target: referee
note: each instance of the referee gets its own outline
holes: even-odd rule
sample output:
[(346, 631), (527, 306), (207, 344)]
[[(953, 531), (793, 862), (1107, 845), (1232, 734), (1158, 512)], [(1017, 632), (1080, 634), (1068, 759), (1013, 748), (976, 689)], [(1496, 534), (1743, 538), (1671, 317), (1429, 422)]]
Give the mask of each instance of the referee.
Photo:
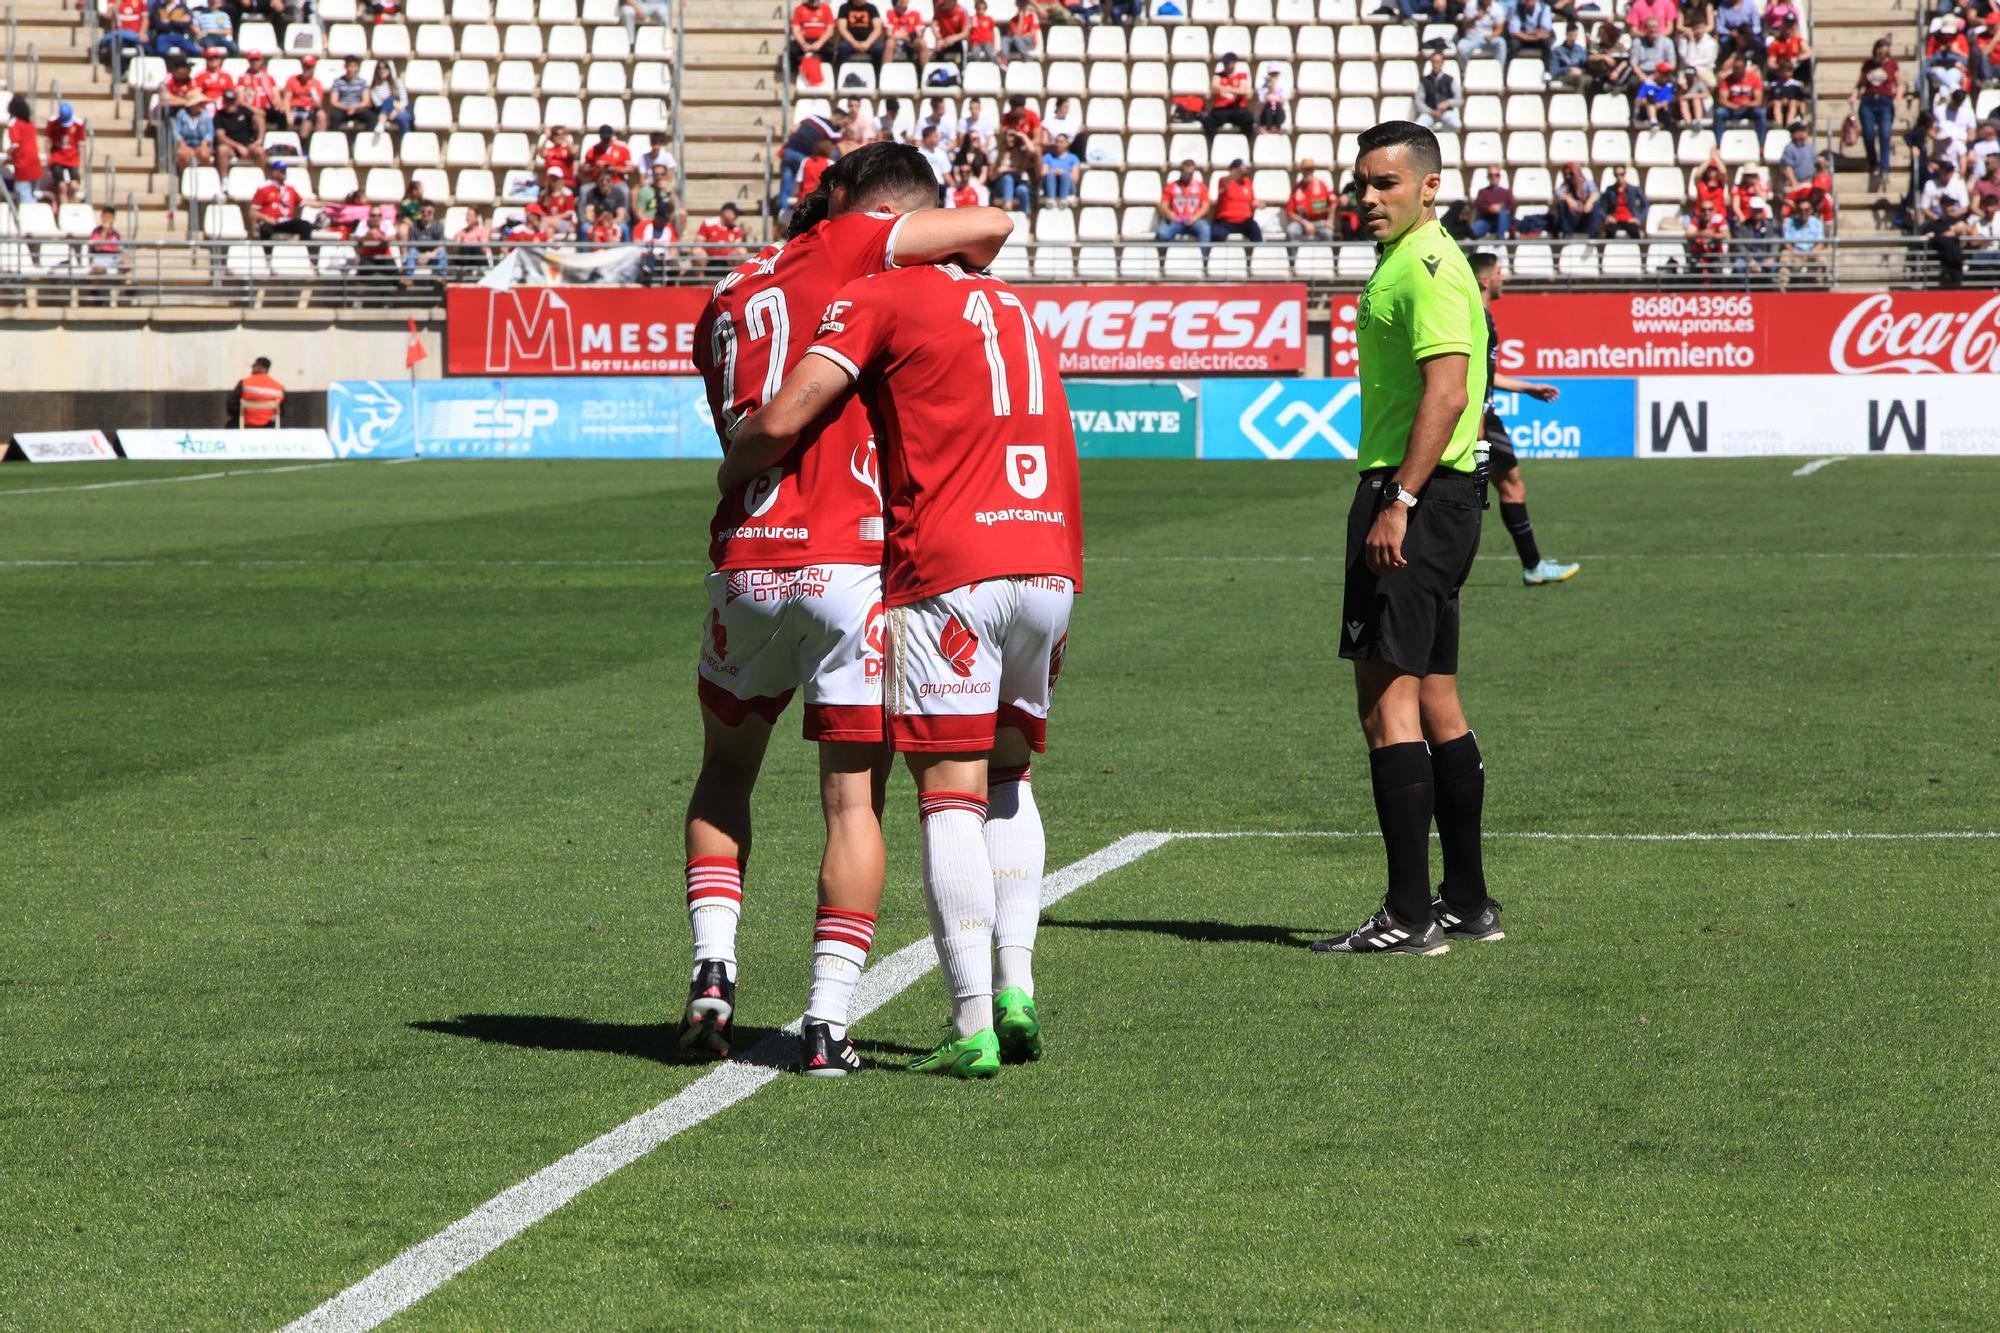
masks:
[[(1388, 890), (1383, 906), (1350, 934), (1313, 943), (1316, 952), (1444, 954), (1451, 940), (1499, 940), (1499, 907), (1486, 893), (1479, 849), (1484, 767), (1458, 698), (1459, 594), (1478, 548), (1483, 496), (1475, 468), (1487, 373), (1487, 333), (1481, 294), (1461, 250), (1438, 223), (1433, 205), (1440, 184), (1441, 152), (1432, 131), (1409, 121), (1387, 121), (1359, 136), (1357, 165), (1363, 224), (1378, 246), (1378, 264), (1359, 301), (1356, 319), (1362, 404), (1360, 483), (1349, 514), (1340, 653), (1354, 662), (1359, 716), (1369, 749), (1373, 794), (1387, 854)], [(1442, 897), (1432, 902), (1428, 835), (1435, 817), (1443, 852)]]

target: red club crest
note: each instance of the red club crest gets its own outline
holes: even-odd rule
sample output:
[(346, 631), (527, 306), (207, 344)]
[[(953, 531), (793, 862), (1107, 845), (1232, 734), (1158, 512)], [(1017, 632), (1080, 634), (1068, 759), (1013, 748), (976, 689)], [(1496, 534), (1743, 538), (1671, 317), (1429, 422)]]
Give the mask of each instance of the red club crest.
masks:
[(949, 618), (940, 635), (939, 644), (941, 651), (958, 677), (965, 678), (971, 674), (979, 644), (979, 638), (953, 615)]
[(727, 658), (727, 634), (718, 610), (712, 610), (709, 631), (712, 648), (717, 659)]

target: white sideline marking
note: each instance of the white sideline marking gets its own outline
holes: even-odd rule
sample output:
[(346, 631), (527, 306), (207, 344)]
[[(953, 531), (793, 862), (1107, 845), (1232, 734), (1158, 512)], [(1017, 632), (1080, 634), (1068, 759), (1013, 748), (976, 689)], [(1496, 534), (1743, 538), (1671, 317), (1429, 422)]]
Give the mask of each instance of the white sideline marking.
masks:
[[(355, 1333), (372, 1329), (416, 1302), (588, 1188), (638, 1160), (663, 1143), (749, 1097), (780, 1074), (774, 1064), (732, 1061), (693, 1081), (679, 1093), (530, 1176), (285, 1327), (287, 1333), (327, 1330)], [(856, 1023), (902, 992), (936, 966), (936, 953), (927, 937), (902, 948), (865, 971), (856, 989), (851, 1017)], [(1174, 839), (1170, 833), (1133, 833), (1045, 877), (1042, 902), (1045, 907)], [(782, 1042), (768, 1037), (755, 1051), (773, 1060)], [(795, 1019), (782, 1033), (796, 1036), (801, 1024)]]
[(1815, 459), (1794, 470), (1791, 475), (1795, 477), (1806, 477), (1830, 465), (1843, 461), (1848, 455), (1837, 455), (1823, 458)]
[(204, 481), (236, 476), (261, 476), (345, 466), (350, 460), (331, 461), (266, 468), (243, 469), (157, 478), (144, 478), (75, 485), (17, 488), (0, 490), (0, 495), (29, 495), (89, 491), (137, 486)]
[[(1481, 831), (1484, 840), (1670, 843), (1770, 842), (1774, 843), (1975, 840), (2000, 839), (2000, 831), (1962, 830), (1922, 832), (1825, 831), (1815, 832), (1784, 832), (1772, 831), (1710, 832), (1604, 833), (1550, 831)], [(1171, 840), (1210, 840), (1302, 838), (1321, 839), (1375, 839), (1381, 837), (1379, 830), (1333, 831), (1298, 830), (1294, 831), (1173, 831)]]

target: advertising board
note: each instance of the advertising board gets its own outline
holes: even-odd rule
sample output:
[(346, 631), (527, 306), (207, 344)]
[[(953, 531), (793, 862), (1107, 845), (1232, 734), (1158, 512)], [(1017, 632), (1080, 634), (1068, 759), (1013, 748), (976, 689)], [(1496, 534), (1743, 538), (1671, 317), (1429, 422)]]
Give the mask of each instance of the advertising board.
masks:
[(1067, 381), (1064, 386), (1080, 458), (1130, 457), (1191, 459), (1196, 457), (1199, 387), (1195, 382)]
[(59, 463), (115, 460), (118, 456), (109, 438), (102, 431), (88, 430), (87, 431), (17, 432), (13, 438), (20, 457), (29, 462), (40, 463)]
[(1306, 367), (1306, 290), (1303, 285), (1147, 286), (1025, 286), (1017, 289), (1032, 312), (1038, 332), (1056, 348), (1061, 373), (1068, 375), (1193, 375), (1243, 373), (1297, 373)]
[(118, 431), (118, 442), (127, 459), (150, 461), (183, 460), (241, 461), (302, 461), (331, 459), (336, 457), (326, 431), (319, 429), (131, 429)]
[(709, 295), (709, 288), (583, 287), (518, 287), (501, 291), (477, 286), (450, 287), (446, 294), (445, 370), (452, 376), (693, 374), (692, 351), (694, 326)]
[(1982, 377), (1899, 374), (1860, 376), (1643, 377), (1637, 383), (1637, 453), (1642, 457), (1721, 457), (1862, 454), (2000, 454), (2000, 398), (1995, 381)]
[[(1206, 380), (1202, 385), (1201, 457), (1208, 459), (1354, 459), (1361, 426), (1361, 386), (1353, 379)], [(1519, 394), (1496, 394), (1495, 407), (1522, 458), (1570, 458), (1629, 457), (1633, 456), (1635, 380), (1562, 379), (1550, 381), (1561, 391), (1556, 403), (1543, 403)]]
[(616, 459), (720, 458), (721, 453), (698, 378), (626, 377), (599, 380), (525, 377), (416, 381), (337, 381), (329, 389), (328, 408), (332, 449), (344, 458), (447, 457), (451, 458)]

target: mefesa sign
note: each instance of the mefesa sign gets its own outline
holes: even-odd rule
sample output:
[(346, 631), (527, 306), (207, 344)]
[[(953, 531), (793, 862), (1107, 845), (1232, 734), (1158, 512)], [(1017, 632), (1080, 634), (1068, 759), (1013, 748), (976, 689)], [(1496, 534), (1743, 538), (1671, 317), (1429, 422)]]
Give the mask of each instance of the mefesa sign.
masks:
[[(1755, 293), (1541, 294), (1505, 297), (1493, 310), (1502, 336), (1500, 369), (1520, 376), (1748, 375), (1983, 374), (2000, 373), (2000, 294), (1989, 292), (1908, 291), (1879, 293)], [(1331, 373), (1340, 376), (1355, 375), (1351, 297), (1335, 301)]]
[(502, 290), (467, 285), (447, 290), (446, 372), (454, 376), (692, 374), (693, 329), (710, 292), (707, 288), (522, 287)]
[(1195, 374), (1296, 372), (1305, 369), (1306, 288), (1302, 285), (1163, 286), (1038, 286), (1020, 288), (1042, 336), (1054, 343), (1063, 374)]

